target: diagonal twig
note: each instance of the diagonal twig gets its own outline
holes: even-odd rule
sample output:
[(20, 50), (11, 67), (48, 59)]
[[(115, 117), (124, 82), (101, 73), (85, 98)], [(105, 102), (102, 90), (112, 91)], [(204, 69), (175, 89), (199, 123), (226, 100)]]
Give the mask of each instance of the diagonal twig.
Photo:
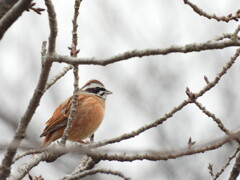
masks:
[(217, 16), (214, 14), (210, 14), (206, 12), (201, 9), (196, 5), (187, 0), (183, 0), (185, 4), (189, 5), (195, 12), (201, 16), (203, 16), (209, 19), (214, 19), (218, 21), (228, 22), (232, 20), (237, 21), (238, 21), (238, 20), (240, 17), (240, 10), (239, 10), (233, 15), (234, 14), (230, 14), (226, 16)]
[(231, 160), (235, 158), (237, 154), (240, 150), (240, 148), (236, 148), (238, 149), (233, 153), (233, 155), (228, 158), (228, 160), (220, 170), (213, 176), (213, 180), (216, 180), (224, 171), (230, 164)]
[(229, 135), (230, 133), (230, 131), (225, 127), (220, 119), (215, 116), (216, 115), (212, 113), (205, 108), (207, 107), (205, 107), (200, 103), (197, 101), (193, 101), (196, 105), (204, 114), (213, 119), (213, 121), (215, 121), (220, 129), (226, 134)]
[(47, 90), (53, 85), (61, 78), (70, 70), (72, 69), (72, 65), (67, 65), (69, 66), (64, 67), (60, 73), (53, 77), (52, 77), (50, 81), (46, 84), (45, 91)]
[(93, 170), (88, 170), (78, 174), (70, 176), (70, 177), (63, 178), (62, 180), (75, 180), (80, 179), (87, 176), (92, 175), (99, 173), (105, 174), (112, 175), (120, 177), (125, 180), (130, 180), (130, 178), (125, 176), (122, 172), (109, 169), (91, 169)]

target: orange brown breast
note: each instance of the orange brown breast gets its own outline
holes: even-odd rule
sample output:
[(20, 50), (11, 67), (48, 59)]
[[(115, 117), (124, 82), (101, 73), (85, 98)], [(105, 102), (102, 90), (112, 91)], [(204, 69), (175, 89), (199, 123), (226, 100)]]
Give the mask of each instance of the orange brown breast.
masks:
[[(91, 136), (97, 129), (100, 125), (102, 121), (104, 116), (105, 102), (100, 98), (94, 95), (89, 94), (85, 94), (79, 93), (78, 104), (76, 109), (76, 113), (74, 118), (72, 127), (69, 134), (68, 140), (80, 142), (84, 139)], [(51, 118), (46, 122), (46, 126), (43, 133), (39, 137), (46, 136), (44, 140), (40, 146), (46, 146), (57, 139), (61, 138), (63, 134), (65, 128), (67, 124), (67, 120), (69, 115), (72, 102), (72, 96), (63, 102), (54, 112)]]

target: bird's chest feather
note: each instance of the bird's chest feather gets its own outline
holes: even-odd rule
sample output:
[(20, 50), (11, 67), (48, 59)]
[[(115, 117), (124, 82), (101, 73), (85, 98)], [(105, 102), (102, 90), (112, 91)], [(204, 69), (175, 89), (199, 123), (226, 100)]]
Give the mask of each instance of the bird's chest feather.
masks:
[(83, 139), (90, 136), (95, 132), (101, 123), (103, 119), (104, 115), (104, 103), (100, 98), (96, 97), (87, 97), (87, 99), (80, 99), (78, 104), (77, 109), (73, 123), (72, 132), (75, 132), (74, 136), (77, 136), (82, 138)]

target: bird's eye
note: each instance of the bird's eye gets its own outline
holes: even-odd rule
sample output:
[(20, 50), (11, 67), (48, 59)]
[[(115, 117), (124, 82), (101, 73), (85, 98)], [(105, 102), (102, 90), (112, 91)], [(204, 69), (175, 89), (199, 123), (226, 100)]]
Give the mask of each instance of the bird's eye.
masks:
[(100, 91), (100, 87), (95, 87), (94, 90), (98, 92)]
[(101, 91), (105, 91), (105, 89), (100, 87), (95, 87), (94, 89), (95, 93), (99, 93)]

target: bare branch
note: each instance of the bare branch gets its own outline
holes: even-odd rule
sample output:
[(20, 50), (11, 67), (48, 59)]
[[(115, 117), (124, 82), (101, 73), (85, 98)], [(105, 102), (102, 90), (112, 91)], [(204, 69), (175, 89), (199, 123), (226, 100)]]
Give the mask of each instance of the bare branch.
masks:
[(130, 180), (130, 178), (125, 176), (124, 174), (118, 171), (116, 171), (108, 169), (94, 169), (92, 170), (87, 170), (81, 173), (75, 175), (71, 175), (73, 176), (63, 178), (62, 180), (77, 180), (84, 177), (91, 175), (98, 174), (96, 173), (108, 174), (120, 177), (125, 180)]
[(22, 154), (18, 155), (15, 156), (13, 160), (13, 164), (14, 163), (20, 159), (28, 155), (32, 155), (44, 152), (46, 150), (44, 149), (31, 149), (31, 150), (23, 152)]
[(238, 57), (239, 57), (240, 53), (240, 49), (237, 49), (235, 53), (226, 64), (222, 69), (217, 75), (214, 80), (206, 85), (200, 92), (196, 93), (196, 96), (199, 97), (201, 96), (206, 92), (213, 88), (219, 81), (222, 77), (222, 76), (226, 74), (227, 72), (232, 66), (235, 62)]
[(25, 136), (26, 130), (30, 121), (31, 121), (33, 115), (39, 104), (44, 91), (49, 74), (52, 63), (47, 60), (43, 63), (42, 67), (41, 72), (36, 89), (30, 101), (26, 111), (22, 117), (19, 124), (14, 137), (13, 139), (8, 146), (1, 164), (0, 169), (0, 175), (1, 179), (5, 179), (9, 176), (11, 169), (11, 164), (13, 163), (13, 159), (20, 144), (22, 140)]
[(84, 154), (82, 159), (80, 163), (72, 173), (71, 175), (75, 175), (86, 170), (91, 169), (100, 161), (95, 161), (90, 157), (85, 154)]
[(69, 175), (64, 176), (62, 179), (63, 180), (63, 179), (71, 177), (75, 175), (80, 174), (80, 173), (93, 168), (99, 161), (100, 160), (95, 160), (94, 158), (94, 160), (90, 157), (88, 155), (84, 154), (82, 159), (81, 160), (80, 164), (79, 164), (73, 172)]
[[(78, 94), (79, 90), (78, 83), (79, 78), (78, 71), (78, 65), (74, 65), (73, 67), (74, 81), (74, 90), (72, 100), (71, 110), (68, 119), (67, 125), (65, 129), (62, 137), (60, 142), (61, 144), (65, 144), (68, 137), (70, 131), (72, 127), (72, 125), (76, 111), (77, 106), (78, 102)], [(73, 23), (72, 40), (71, 55), (74, 57), (76, 57), (79, 51), (76, 50), (77, 46), (77, 27), (78, 27), (77, 23), (77, 19), (79, 14), (79, 10), (81, 2), (81, 0), (75, 0), (75, 5)]]
[(184, 46), (171, 46), (167, 48), (161, 49), (155, 49), (137, 50), (127, 51), (118, 55), (116, 55), (112, 57), (104, 59), (90, 58), (76, 58), (67, 56), (55, 55), (50, 55), (46, 58), (54, 62), (65, 63), (74, 65), (85, 64), (90, 64), (106, 66), (106, 65), (125, 60), (129, 60), (130, 58), (134, 58), (138, 57), (140, 58), (146, 56), (165, 55), (173, 53), (186, 53), (204, 51), (204, 50), (223, 49), (229, 47), (240, 46), (240, 40), (236, 39), (237, 40), (228, 39), (230, 40), (218, 41), (209, 41), (202, 43), (198, 43), (188, 44)]
[(61, 72), (55, 76), (51, 78), (51, 80), (46, 84), (45, 91), (47, 90), (53, 85), (61, 78), (70, 70), (71, 70), (73, 66), (71, 65), (67, 65), (69, 66), (64, 67), (62, 71), (63, 72)]
[(90, 169), (95, 166), (95, 164), (102, 160), (115, 161), (122, 161), (126, 162), (140, 160), (148, 160), (155, 161), (173, 159), (189, 155), (201, 153), (219, 148), (224, 144), (232, 140), (235, 135), (233, 133), (231, 136), (227, 136), (218, 140), (211, 142), (201, 146), (196, 147), (196, 146), (189, 149), (188, 147), (182, 150), (170, 151), (158, 151), (128, 155), (126, 153), (122, 154), (112, 154), (104, 153), (99, 150), (95, 152), (90, 150), (91, 146), (89, 145), (83, 145), (81, 144), (77, 145), (73, 145), (63, 146), (59, 144), (54, 145), (50, 147), (45, 151), (43, 153), (32, 156), (30, 160), (19, 167), (17, 171), (10, 176), (19, 179), (23, 178), (31, 169), (39, 164), (39, 162), (44, 161), (50, 162), (55, 160), (57, 158), (68, 152), (74, 152), (83, 153), (89, 156), (94, 159), (87, 160), (83, 163), (83, 167), (77, 170), (69, 176), (65, 176), (66, 178), (70, 176), (75, 175), (78, 173), (84, 172), (88, 169)]
[(218, 172), (213, 176), (213, 180), (216, 180), (224, 171), (230, 164), (231, 160), (236, 157), (237, 153), (239, 152), (240, 148), (237, 148), (237, 149), (233, 154), (231, 157), (230, 156), (227, 162), (226, 162), (219, 172)]
[(172, 109), (170, 112), (165, 114), (162, 118), (158, 119), (152, 123), (146, 125), (141, 127), (138, 129), (129, 133), (126, 133), (118, 137), (107, 140), (101, 141), (97, 143), (91, 144), (88, 146), (92, 148), (101, 147), (110, 144), (111, 144), (135, 137), (149, 129), (150, 129), (159, 125), (166, 121), (168, 119), (172, 117), (175, 113), (179, 111), (188, 104), (191, 102), (187, 100), (185, 100), (180, 104)]
[(236, 180), (239, 175), (240, 171), (240, 153), (238, 153), (238, 155), (236, 159), (235, 163), (230, 174), (229, 180)]
[(233, 32), (233, 37), (237, 38), (237, 36), (240, 30), (240, 24), (236, 29), (234, 33)]
[(0, 20), (2, 18), (7, 11), (13, 7), (13, 5), (19, 0), (0, 0)]
[(3, 36), (8, 29), (21, 15), (29, 6), (32, 0), (19, 0), (12, 8), (8, 10), (5, 14), (0, 20), (0, 40), (1, 40)]
[(79, 79), (78, 74), (78, 67), (77, 65), (73, 67), (74, 79), (74, 90), (72, 98), (72, 102), (70, 114), (68, 118), (68, 120), (67, 125), (65, 129), (62, 137), (60, 142), (61, 144), (65, 144), (68, 137), (70, 131), (72, 127), (72, 125), (76, 111), (77, 106), (78, 102), (78, 91), (79, 93), (78, 82)]
[(115, 161), (126, 162), (130, 162), (138, 160), (147, 160), (154, 161), (174, 159), (185, 156), (190, 155), (201, 153), (219, 148), (220, 147), (231, 140), (233, 138), (231, 137), (225, 137), (221, 139), (210, 144), (199, 147), (185, 148), (183, 151), (179, 150), (171, 152), (162, 152), (158, 151), (153, 153), (135, 154), (131, 155), (127, 155), (126, 153), (122, 154), (118, 154), (100, 153), (88, 152), (88, 155), (95, 159), (102, 160)]
[(72, 43), (75, 47), (76, 48), (77, 48), (78, 42), (78, 37), (77, 30), (78, 26), (77, 21), (79, 13), (80, 3), (81, 5), (82, 0), (75, 0), (74, 11), (74, 16), (72, 22), (73, 26), (72, 35)]
[(230, 14), (226, 16), (217, 16), (214, 14), (209, 14), (201, 9), (196, 5), (187, 0), (183, 0), (185, 4), (189, 5), (195, 12), (201, 16), (203, 16), (209, 19), (214, 19), (218, 21), (228, 22), (232, 20), (237, 21), (238, 21), (238, 20), (240, 17), (239, 9), (234, 15)]
[(198, 101), (194, 101), (194, 105), (195, 103), (196, 105), (204, 114), (213, 119), (213, 121), (215, 121), (220, 129), (225, 133), (228, 135), (230, 134), (230, 131), (225, 127), (220, 119), (215, 116), (215, 114), (214, 114), (209, 111), (200, 103)]
[(18, 171), (17, 171), (9, 177), (10, 180), (21, 179), (26, 175), (27, 175), (32, 168), (36, 166), (42, 161), (46, 160), (49, 156), (49, 152), (47, 151), (44, 152), (40, 154), (37, 154), (31, 157), (31, 158), (28, 162), (21, 165), (18, 169)]
[(55, 10), (51, 0), (45, 0), (45, 4), (47, 7), (48, 16), (49, 20), (50, 33), (49, 40), (49, 44), (48, 53), (50, 54), (55, 53), (56, 39), (58, 30), (57, 27), (57, 23)]

